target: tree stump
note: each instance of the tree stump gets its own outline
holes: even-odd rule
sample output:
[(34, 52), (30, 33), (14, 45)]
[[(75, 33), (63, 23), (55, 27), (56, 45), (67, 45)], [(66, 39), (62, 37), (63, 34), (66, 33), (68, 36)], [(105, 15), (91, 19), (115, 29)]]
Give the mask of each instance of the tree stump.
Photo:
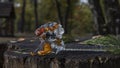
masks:
[(0, 68), (2, 68), (4, 63), (4, 56), (3, 55), (4, 53), (7, 49), (7, 43), (0, 43)]
[(100, 51), (84, 51), (86, 50), (82, 51), (68, 50), (67, 49), (68, 47), (69, 49), (72, 45), (73, 44), (75, 46), (71, 48), (73, 48), (79, 46), (77, 47), (85, 48), (84, 46), (76, 44), (71, 43), (66, 45), (66, 50), (61, 51), (57, 54), (50, 54), (43, 56), (35, 55), (37, 56), (32, 56), (28, 53), (31, 51), (35, 51), (33, 50), (36, 49), (37, 45), (39, 45), (39, 41), (34, 41), (34, 42), (29, 40), (25, 40), (25, 41), (14, 43), (9, 44), (8, 50), (4, 53), (4, 68), (119, 68), (120, 66), (120, 55), (115, 55), (108, 52)]

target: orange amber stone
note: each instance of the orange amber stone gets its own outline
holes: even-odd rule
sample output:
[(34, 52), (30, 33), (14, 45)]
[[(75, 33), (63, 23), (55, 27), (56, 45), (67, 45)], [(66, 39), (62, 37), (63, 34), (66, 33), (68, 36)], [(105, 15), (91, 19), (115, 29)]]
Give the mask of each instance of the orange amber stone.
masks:
[(45, 31), (48, 31), (50, 29), (47, 27), (46, 26)]
[(54, 30), (57, 29), (59, 24), (56, 24), (53, 26)]
[(53, 27), (49, 27), (50, 32), (51, 31), (54, 31)]
[(47, 43), (47, 41), (44, 45), (43, 50), (42, 51), (38, 51), (38, 55), (44, 55), (48, 54), (52, 52), (52, 47), (51, 49), (50, 43)]

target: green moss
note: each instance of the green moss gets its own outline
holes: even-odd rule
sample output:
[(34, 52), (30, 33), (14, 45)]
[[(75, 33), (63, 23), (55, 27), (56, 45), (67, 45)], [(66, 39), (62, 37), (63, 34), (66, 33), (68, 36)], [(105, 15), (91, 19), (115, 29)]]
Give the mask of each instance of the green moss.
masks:
[(120, 39), (119, 38), (115, 38), (117, 37), (112, 35), (108, 35), (106, 36), (101, 36), (93, 39), (87, 40), (81, 43), (87, 44), (98, 45), (107, 46), (111, 46), (105, 49), (115, 54), (120, 54)]
[(115, 37), (116, 36), (109, 35), (107, 36), (101, 36), (97, 38), (92, 39), (84, 41), (83, 43), (86, 44), (101, 45), (112, 45), (115, 46), (113, 45), (117, 46), (120, 45), (120, 40)]
[(63, 39), (65, 43), (69, 43), (73, 42), (74, 38), (72, 35), (69, 35), (67, 34), (63, 36)]

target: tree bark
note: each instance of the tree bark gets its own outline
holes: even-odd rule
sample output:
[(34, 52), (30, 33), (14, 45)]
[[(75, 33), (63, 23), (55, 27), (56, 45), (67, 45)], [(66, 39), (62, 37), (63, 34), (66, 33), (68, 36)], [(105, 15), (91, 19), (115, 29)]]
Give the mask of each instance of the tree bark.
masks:
[(64, 21), (65, 31), (66, 35), (68, 32), (68, 26), (67, 26), (70, 13), (71, 4), (71, 0), (68, 0), (66, 1), (67, 5), (64, 17), (63, 21), (64, 19), (63, 23)]
[[(98, 27), (97, 28), (98, 34), (104, 35), (105, 34), (110, 34), (119, 35), (120, 33), (120, 12), (119, 14), (120, 10), (119, 0), (102, 0), (103, 6), (105, 7), (101, 7), (100, 2), (100, 0), (89, 0), (89, 4), (90, 3), (94, 18), (95, 22), (95, 24), (96, 22)], [(104, 12), (105, 12), (105, 14), (101, 13)], [(105, 28), (106, 31), (104, 31)], [(101, 9), (102, 8), (104, 9)]]
[(9, 2), (13, 2), (15, 0), (8, 0)]
[(106, 15), (108, 22), (107, 20), (108, 26), (109, 30), (110, 28), (110, 33), (116, 35), (120, 34), (120, 8), (119, 1), (117, 0), (103, 0), (104, 5), (105, 7), (104, 8)]
[(24, 32), (24, 28), (25, 20), (25, 12), (26, 4), (26, 0), (23, 0), (22, 12), (21, 13), (21, 19), (19, 23), (18, 21), (18, 31), (22, 33)]
[(5, 30), (3, 34), (3, 36), (12, 37), (14, 36), (14, 19), (9, 17), (9, 18), (6, 19), (5, 24)]
[[(66, 35), (68, 33), (67, 29), (68, 30), (67, 26), (68, 22), (68, 20), (70, 12), (71, 4), (70, 5), (71, 1), (72, 0), (66, 0), (67, 6), (65, 8), (65, 12), (64, 13), (61, 13), (61, 7), (60, 9), (61, 5), (60, 2), (57, 0), (55, 0), (57, 9), (58, 15), (59, 20), (65, 30)], [(63, 17), (62, 15), (63, 14)]]
[(61, 5), (59, 1), (57, 0), (55, 0), (57, 10), (59, 22), (62, 24), (60, 25), (64, 25), (62, 18), (63, 19), (62, 17), (60, 5)]
[(38, 28), (38, 15), (37, 6), (38, 8), (37, 0), (34, 0), (34, 7), (35, 19), (35, 28)]
[(95, 29), (97, 28), (96, 32), (97, 30), (96, 34), (105, 35), (107, 30), (106, 31), (106, 27), (103, 25), (105, 25), (105, 21), (104, 16), (102, 12), (102, 9), (100, 8), (102, 8), (100, 4), (100, 0), (89, 0), (89, 5), (90, 3), (91, 8), (94, 18), (94, 20), (96, 28)]

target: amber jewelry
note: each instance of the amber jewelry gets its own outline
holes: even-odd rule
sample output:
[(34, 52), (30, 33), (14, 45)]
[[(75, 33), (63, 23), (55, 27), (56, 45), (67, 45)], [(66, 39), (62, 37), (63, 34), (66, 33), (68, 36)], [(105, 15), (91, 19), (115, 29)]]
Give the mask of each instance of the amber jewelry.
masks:
[(48, 54), (52, 52), (52, 47), (51, 49), (50, 43), (46, 42), (44, 45), (43, 50), (41, 51), (36, 52), (39, 54), (37, 55), (44, 55)]
[(53, 27), (54, 30), (57, 29), (59, 24), (55, 24)]
[(46, 33), (49, 29), (47, 26), (45, 29)]
[(51, 31), (54, 31), (54, 28), (53, 27), (49, 27), (50, 32)]

